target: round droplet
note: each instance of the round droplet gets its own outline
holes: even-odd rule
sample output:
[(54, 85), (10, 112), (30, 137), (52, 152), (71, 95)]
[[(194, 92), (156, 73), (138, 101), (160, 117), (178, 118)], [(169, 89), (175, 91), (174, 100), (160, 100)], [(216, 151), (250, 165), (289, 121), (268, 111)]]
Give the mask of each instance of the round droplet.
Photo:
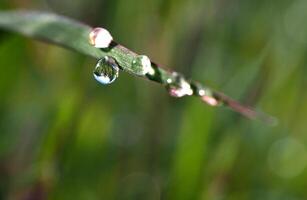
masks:
[(193, 93), (193, 91), (190, 85), (184, 78), (184, 77), (175, 72), (173, 74), (174, 79), (168, 78), (167, 81), (168, 85), (166, 87), (170, 95), (174, 97), (182, 97), (188, 95), (192, 95)]
[(217, 106), (221, 103), (218, 99), (213, 96), (212, 91), (208, 88), (204, 87), (198, 83), (197, 82), (193, 82), (191, 85), (194, 91), (194, 93), (195, 95), (200, 97), (202, 101), (212, 106)]
[(219, 105), (219, 101), (215, 98), (211, 96), (204, 95), (200, 98), (209, 105), (211, 106), (215, 106)]
[(133, 59), (131, 67), (134, 73), (135, 73), (142, 76), (147, 74), (152, 75), (154, 75), (155, 72), (151, 65), (151, 62), (148, 56), (144, 55), (138, 55)]
[(109, 84), (115, 81), (119, 74), (119, 68), (116, 62), (113, 58), (106, 56), (105, 57), (99, 60), (98, 61), (94, 70), (93, 73), (94, 76), (97, 81), (103, 84)]
[(109, 47), (110, 43), (112, 42), (113, 38), (108, 30), (104, 29), (105, 28), (101, 28), (97, 27), (99, 28), (95, 28), (90, 32), (89, 36), (89, 40), (90, 44), (97, 48), (105, 48)]

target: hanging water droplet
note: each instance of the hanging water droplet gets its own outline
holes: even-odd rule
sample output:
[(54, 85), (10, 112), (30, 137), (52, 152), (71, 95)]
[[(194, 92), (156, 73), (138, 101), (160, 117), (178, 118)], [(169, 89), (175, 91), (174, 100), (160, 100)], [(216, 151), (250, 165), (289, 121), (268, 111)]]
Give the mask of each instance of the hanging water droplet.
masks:
[(193, 93), (193, 91), (190, 85), (184, 78), (184, 77), (179, 74), (175, 72), (173, 74), (174, 79), (168, 78), (167, 81), (168, 85), (166, 87), (170, 95), (174, 97), (182, 97), (188, 95), (192, 95)]
[(131, 67), (134, 73), (139, 74), (137, 75), (143, 76), (147, 74), (152, 75), (154, 75), (155, 72), (151, 65), (151, 62), (148, 56), (144, 55), (139, 55), (135, 57), (132, 62)]
[(94, 70), (93, 73), (94, 76), (97, 81), (103, 84), (109, 84), (115, 81), (119, 74), (119, 68), (116, 62), (113, 58), (106, 56), (105, 57), (99, 60), (98, 61)]

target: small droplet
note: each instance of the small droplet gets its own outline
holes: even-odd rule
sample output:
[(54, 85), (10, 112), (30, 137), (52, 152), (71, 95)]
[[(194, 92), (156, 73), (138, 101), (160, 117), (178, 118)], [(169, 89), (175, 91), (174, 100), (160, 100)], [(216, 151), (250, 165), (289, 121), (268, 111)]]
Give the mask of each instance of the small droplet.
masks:
[(170, 83), (165, 87), (167, 87), (169, 94), (174, 97), (182, 97), (188, 95), (190, 95), (189, 96), (193, 94), (193, 91), (190, 85), (184, 78), (184, 77), (175, 72), (173, 74), (174, 80), (173, 80), (170, 78), (167, 79), (167, 83)]
[(212, 106), (217, 106), (219, 103), (220, 102), (216, 99), (210, 96), (207, 96), (205, 95), (201, 97), (203, 101)]
[(112, 42), (113, 38), (108, 30), (104, 29), (105, 28), (101, 28), (97, 27), (99, 28), (95, 28), (90, 32), (89, 36), (89, 40), (90, 44), (97, 48), (105, 48), (109, 47), (110, 43)]
[(131, 67), (136, 74), (143, 76), (147, 74), (152, 75), (154, 75), (155, 72), (151, 65), (151, 62), (148, 56), (144, 55), (139, 55), (134, 59), (133, 59)]
[(105, 57), (99, 60), (98, 61), (94, 70), (93, 73), (94, 76), (97, 81), (103, 84), (109, 84), (115, 81), (116, 79), (119, 75), (119, 68), (116, 62), (113, 58), (106, 56)]
[(202, 101), (203, 101), (209, 105), (214, 106), (218, 106), (220, 103), (217, 99), (213, 97), (211, 90), (208, 88), (206, 88), (199, 86), (196, 89), (196, 94), (201, 97)]

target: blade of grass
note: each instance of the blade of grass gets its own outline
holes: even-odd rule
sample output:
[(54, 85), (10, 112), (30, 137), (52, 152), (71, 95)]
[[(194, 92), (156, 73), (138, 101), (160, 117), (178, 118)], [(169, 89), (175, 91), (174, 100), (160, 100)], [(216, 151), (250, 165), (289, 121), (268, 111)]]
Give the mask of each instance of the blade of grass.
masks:
[(165, 70), (152, 62), (151, 63), (154, 73), (153, 75), (141, 74), (132, 63), (138, 54), (113, 41), (108, 49), (98, 49), (90, 45), (88, 37), (93, 28), (89, 26), (65, 17), (50, 13), (27, 11), (2, 11), (0, 14), (0, 28), (20, 33), (29, 37), (62, 46), (89, 56), (99, 59), (105, 56), (110, 56), (114, 58), (122, 70), (134, 75), (143, 77), (161, 84), (168, 88), (171, 94), (176, 95), (178, 91), (174, 91), (173, 89), (182, 89), (179, 94), (187, 95), (191, 95), (191, 92), (183, 91), (186, 89), (192, 90), (193, 95), (201, 98), (203, 102), (207, 103), (212, 106), (220, 105), (224, 105), (229, 107), (233, 110), (240, 113), (245, 116), (252, 119), (259, 119), (272, 125), (275, 119), (262, 113), (259, 113), (248, 107), (241, 104), (227, 96), (193, 81), (188, 80), (178, 73)]

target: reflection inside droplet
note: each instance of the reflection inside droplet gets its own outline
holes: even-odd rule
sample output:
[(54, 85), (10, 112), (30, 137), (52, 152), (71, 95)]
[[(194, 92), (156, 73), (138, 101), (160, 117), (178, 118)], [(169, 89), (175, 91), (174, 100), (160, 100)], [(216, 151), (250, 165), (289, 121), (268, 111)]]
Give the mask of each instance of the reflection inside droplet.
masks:
[(98, 61), (94, 70), (93, 73), (94, 76), (97, 81), (103, 84), (109, 84), (115, 81), (119, 74), (119, 68), (116, 62), (113, 58), (106, 56), (105, 57), (99, 60)]

